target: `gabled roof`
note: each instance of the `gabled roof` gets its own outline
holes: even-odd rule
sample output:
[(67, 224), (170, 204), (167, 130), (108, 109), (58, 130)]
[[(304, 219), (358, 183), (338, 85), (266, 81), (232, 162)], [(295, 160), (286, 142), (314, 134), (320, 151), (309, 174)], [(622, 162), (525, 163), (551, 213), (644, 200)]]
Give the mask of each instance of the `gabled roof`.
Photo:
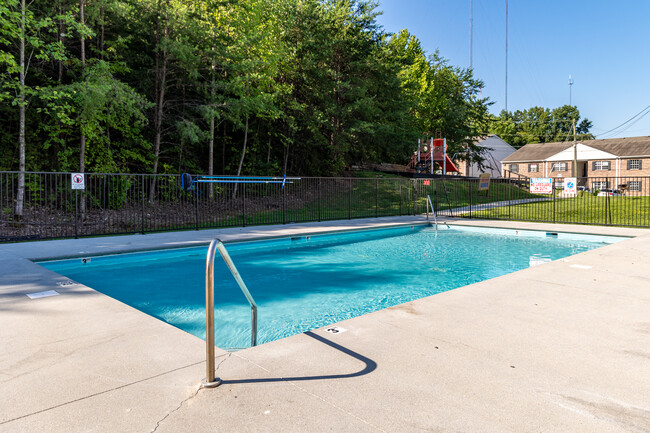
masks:
[[(616, 157), (650, 157), (650, 136), (644, 136), (642, 137), (616, 138), (611, 139), (591, 140), (580, 141), (580, 143), (590, 148), (610, 154)], [(574, 142), (554, 142), (552, 143), (541, 143), (527, 144), (503, 160), (504, 163), (519, 162), (527, 162), (544, 161), (561, 152), (572, 147)]]
[(594, 160), (605, 160), (616, 159), (617, 155), (592, 147), (582, 143), (577, 143), (576, 146), (575, 153), (572, 146), (558, 153), (547, 158), (546, 161), (562, 161), (573, 160), (575, 155), (577, 154), (577, 159), (581, 161)]
[(493, 134), (486, 137), (476, 137), (474, 140), (476, 145), (481, 147), (485, 147), (489, 148), (493, 150), (506, 150), (513, 153), (516, 149), (497, 135)]

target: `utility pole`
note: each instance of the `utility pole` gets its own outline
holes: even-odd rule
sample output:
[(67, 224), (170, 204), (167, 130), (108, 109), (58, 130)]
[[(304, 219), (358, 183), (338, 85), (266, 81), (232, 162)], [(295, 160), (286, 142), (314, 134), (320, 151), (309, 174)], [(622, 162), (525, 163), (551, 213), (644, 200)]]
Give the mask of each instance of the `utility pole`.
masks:
[(573, 173), (573, 177), (575, 177), (577, 183), (577, 173), (578, 175), (577, 166), (577, 153), (576, 132), (576, 121), (574, 118), (573, 123), (573, 138), (574, 146), (573, 144), (574, 150), (574, 156)]
[(505, 9), (506, 7), (505, 14), (505, 110), (507, 114), (508, 108), (508, 0), (505, 0)]
[(470, 0), (470, 43), (469, 64), (469, 68), (472, 69), (473, 65), (473, 0)]
[(574, 84), (574, 80), (573, 80), (571, 75), (569, 75), (568, 86), (569, 84), (570, 96), (570, 102), (569, 104), (571, 107), (572, 103), (572, 85)]

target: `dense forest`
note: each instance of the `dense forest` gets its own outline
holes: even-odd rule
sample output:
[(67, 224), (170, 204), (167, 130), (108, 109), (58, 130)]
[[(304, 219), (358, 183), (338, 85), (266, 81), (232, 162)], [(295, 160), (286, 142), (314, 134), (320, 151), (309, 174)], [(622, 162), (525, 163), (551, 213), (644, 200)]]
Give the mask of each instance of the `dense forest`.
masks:
[(472, 71), (451, 65), (437, 53), (427, 55), (416, 37), (405, 31), (389, 35), (374, 21), (379, 12), (374, 2), (363, 0), (79, 0), (0, 0), (0, 170), (174, 173), (265, 174), (333, 175), (353, 164), (368, 162), (406, 162), (422, 134), (446, 136), (452, 153), (461, 157), (476, 151), (470, 138), (487, 129), (489, 100), (479, 96), (483, 83), (472, 76)]

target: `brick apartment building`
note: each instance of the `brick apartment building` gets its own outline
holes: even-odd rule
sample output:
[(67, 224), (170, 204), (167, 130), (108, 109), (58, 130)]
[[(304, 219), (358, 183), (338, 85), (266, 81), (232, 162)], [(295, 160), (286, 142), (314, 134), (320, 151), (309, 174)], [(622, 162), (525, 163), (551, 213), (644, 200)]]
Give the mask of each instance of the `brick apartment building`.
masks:
[(579, 141), (574, 152), (574, 142), (537, 143), (525, 145), (512, 154), (502, 160), (501, 166), (504, 177), (521, 175), (528, 177), (547, 177), (556, 178), (573, 177), (574, 153), (577, 152), (577, 171), (578, 185), (594, 190), (608, 188), (621, 188), (633, 195), (648, 195), (650, 188), (650, 137), (635, 137)]

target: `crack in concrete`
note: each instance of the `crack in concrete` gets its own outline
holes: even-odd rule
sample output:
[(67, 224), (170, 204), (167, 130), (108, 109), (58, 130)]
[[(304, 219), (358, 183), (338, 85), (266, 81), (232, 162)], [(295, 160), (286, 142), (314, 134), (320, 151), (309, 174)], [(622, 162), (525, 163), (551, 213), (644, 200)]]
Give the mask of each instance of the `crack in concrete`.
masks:
[(167, 413), (164, 417), (157, 422), (155, 427), (151, 430), (151, 433), (154, 433), (167, 418), (177, 411), (180, 410), (184, 403), (185, 403), (195, 397), (198, 393), (201, 388), (200, 389), (200, 385), (194, 392), (194, 393), (185, 399), (181, 401), (179, 405), (175, 408)]
[(233, 353), (231, 352), (229, 352), (219, 363), (215, 368), (215, 372), (219, 370), (220, 366), (227, 360), (231, 357)]
[(200, 361), (198, 362), (183, 366), (152, 376), (102, 391), (97, 392), (89, 395), (65, 402), (43, 409), (27, 414), (4, 420), (0, 420), (0, 425), (6, 424), (14, 421), (32, 416), (71, 404), (88, 399), (114, 391), (118, 390), (153, 379), (187, 368), (206, 362), (204, 361)]
[[(176, 412), (182, 408), (183, 404), (195, 397), (199, 392), (201, 390), (201, 386), (199, 385), (192, 395), (181, 401), (179, 405), (175, 408), (167, 413), (164, 417), (157, 422), (155, 427), (151, 431), (151, 433), (156, 432), (163, 422), (170, 416), (175, 412)], [(220, 366), (227, 360), (231, 357), (232, 353), (228, 353), (219, 363), (215, 368), (215, 372), (219, 370)]]

